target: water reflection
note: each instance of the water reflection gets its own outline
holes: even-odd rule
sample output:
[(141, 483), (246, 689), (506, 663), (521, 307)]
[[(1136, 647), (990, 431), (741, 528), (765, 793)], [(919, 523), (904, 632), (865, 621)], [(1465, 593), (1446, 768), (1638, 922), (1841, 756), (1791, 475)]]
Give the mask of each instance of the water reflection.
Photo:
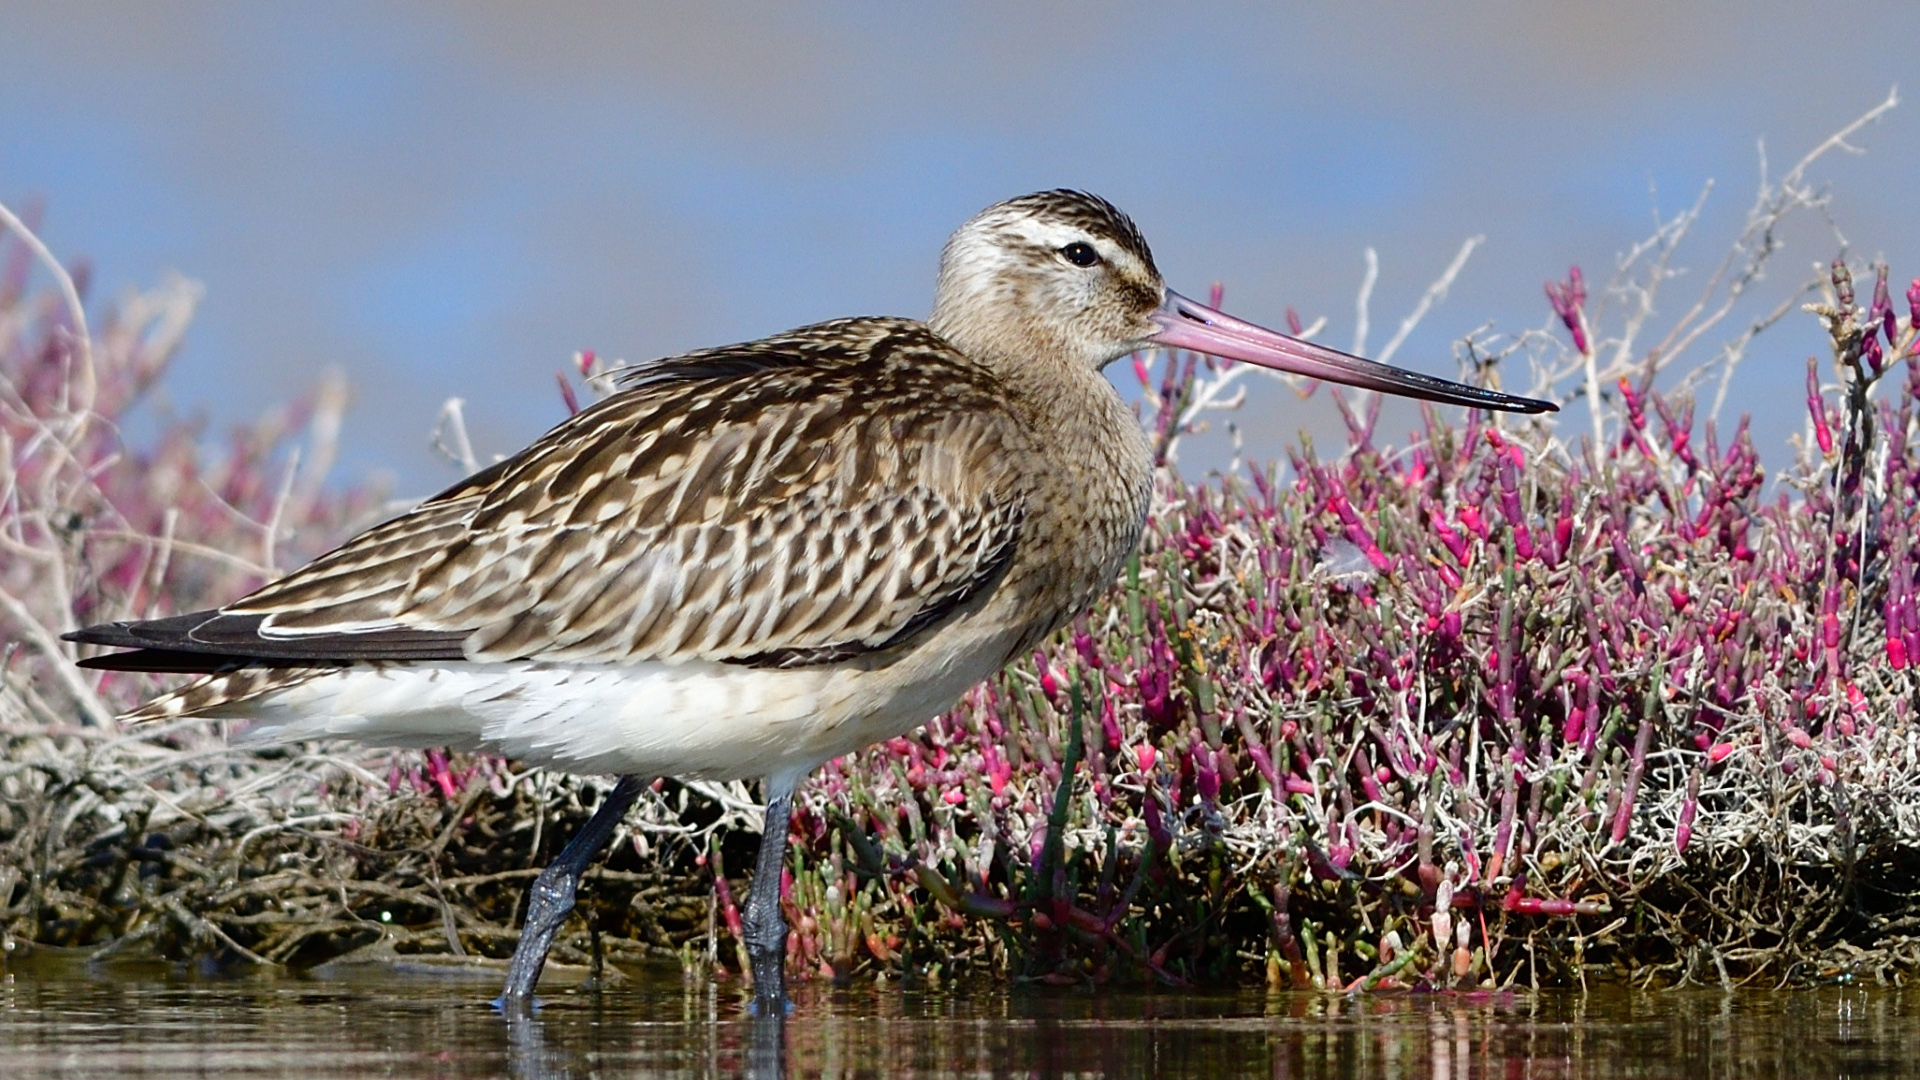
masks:
[[(527, 1080), (570, 1080), (599, 1073), (591, 1056), (573, 1054), (563, 1046), (549, 1044), (544, 1018), (516, 1015), (500, 1017), (507, 1036), (507, 1071), (510, 1076)], [(744, 1034), (739, 1047), (725, 1046), (731, 1040), (720, 1039), (707, 1060), (717, 1069), (735, 1058), (740, 1068), (717, 1073), (714, 1069), (699, 1070), (689, 1075), (741, 1075), (752, 1080), (784, 1080), (787, 1074), (786, 1019), (778, 1017), (751, 1017), (739, 1022)]]
[(334, 1076), (587, 1078), (629, 1076), (698, 1077), (1133, 1077), (1372, 1077), (1462, 1080), (1472, 1077), (1831, 1077), (1905, 1074), (1920, 1051), (1920, 1001), (1904, 990), (1848, 987), (1809, 991), (1544, 994), (1326, 996), (974, 989), (963, 991), (798, 987), (796, 1013), (784, 1023), (745, 1016), (735, 986), (682, 981), (677, 971), (646, 973), (623, 987), (555, 993), (537, 1018), (510, 1020), (488, 1009), (489, 984), (387, 974), (327, 982), (293, 979), (187, 980), (156, 970), (15, 969), (0, 987), (0, 1074), (10, 1078), (101, 1076), (325, 1077)]

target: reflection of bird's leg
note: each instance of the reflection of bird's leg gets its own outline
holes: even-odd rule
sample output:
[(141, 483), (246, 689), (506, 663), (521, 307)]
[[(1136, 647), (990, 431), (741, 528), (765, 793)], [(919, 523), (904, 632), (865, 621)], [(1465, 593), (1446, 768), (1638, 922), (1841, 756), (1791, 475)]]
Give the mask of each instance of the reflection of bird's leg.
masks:
[(762, 1007), (756, 1015), (749, 1018), (750, 1026), (746, 1076), (751, 1080), (784, 1080), (786, 1051), (785, 1040), (786, 1017), (783, 1012)]
[(530, 890), (527, 917), (509, 968), (503, 992), (495, 1004), (510, 1011), (527, 1011), (553, 940), (574, 904), (577, 885), (586, 868), (608, 843), (614, 831), (641, 792), (644, 782), (637, 776), (623, 776), (591, 818), (536, 880)]
[(781, 886), (789, 824), (791, 799), (797, 777), (769, 777), (766, 783), (767, 806), (743, 928), (754, 987), (754, 1011), (761, 1017), (783, 1017), (788, 1006), (784, 986), (784, 966), (788, 933), (781, 907)]
[(561, 1050), (549, 1049), (545, 1043), (543, 1025), (539, 1020), (525, 1013), (510, 1011), (506, 1014), (509, 1049), (508, 1071), (510, 1076), (527, 1080), (570, 1080), (572, 1075), (568, 1054)]

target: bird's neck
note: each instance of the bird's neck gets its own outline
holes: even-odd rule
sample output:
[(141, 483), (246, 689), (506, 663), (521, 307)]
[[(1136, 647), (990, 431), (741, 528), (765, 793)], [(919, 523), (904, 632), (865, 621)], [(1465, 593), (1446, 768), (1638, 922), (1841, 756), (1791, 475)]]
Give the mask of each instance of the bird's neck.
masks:
[(1151, 484), (1151, 453), (1138, 420), (1105, 375), (1090, 363), (1070, 358), (1010, 319), (1006, 323), (964, 318), (938, 307), (928, 326), (968, 357), (990, 371), (1007, 390), (1007, 403), (1050, 449), (1044, 457), (1051, 474), (1035, 479), (1113, 528), (1144, 515)]
[(1019, 560), (1009, 575), (1008, 594), (1023, 629), (1014, 652), (1022, 655), (1093, 600), (1114, 578), (1137, 544), (1150, 506), (1153, 473), (1150, 450), (1136, 415), (1094, 365), (1072, 363), (1043, 351), (1028, 351), (1034, 344), (1013, 334), (966, 333), (984, 328), (937, 318), (929, 324), (969, 359), (991, 372), (1003, 390), (1003, 404), (1022, 420), (1034, 440), (1035, 452), (1015, 462), (1032, 499), (1022, 529)]
[(1095, 365), (1091, 358), (1078, 358), (1078, 348), (1060, 328), (1030, 315), (1035, 298), (1019, 295), (1020, 283), (998, 282), (974, 294), (943, 288), (927, 323), (931, 329), (966, 355), (1005, 378), (1027, 375), (1045, 379), (1062, 373), (1060, 369), (1079, 369), (1078, 373), (1091, 374)]

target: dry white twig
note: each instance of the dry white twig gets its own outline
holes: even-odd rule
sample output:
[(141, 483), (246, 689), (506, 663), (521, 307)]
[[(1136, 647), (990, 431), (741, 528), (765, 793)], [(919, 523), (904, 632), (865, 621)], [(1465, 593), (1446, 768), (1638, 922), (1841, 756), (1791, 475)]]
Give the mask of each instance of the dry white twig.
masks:
[(1485, 235), (1473, 235), (1465, 240), (1453, 259), (1437, 279), (1429, 285), (1414, 308), (1402, 321), (1394, 336), (1374, 359), (1381, 363), (1389, 363), (1400, 347), (1428, 313), (1434, 305), (1444, 300), (1448, 291), (1476, 249), (1485, 242)]
[(1370, 328), (1370, 305), (1371, 295), (1378, 278), (1379, 261), (1376, 249), (1369, 247), (1364, 250), (1365, 269), (1355, 299), (1356, 321), (1351, 353), (1364, 356)]
[(432, 432), (432, 447), (462, 468), (468, 476), (479, 470), (479, 465), (466, 429), (464, 418), (464, 400), (459, 397), (450, 397), (444, 404)]
[(98, 381), (93, 358), (92, 341), (84, 308), (72, 277), (44, 243), (11, 209), (0, 203), (0, 224), (13, 232), (33, 253), (54, 280), (67, 307), (77, 341), (80, 364), (80, 399), (71, 405), (74, 414), (83, 415), (90, 412), (97, 395)]

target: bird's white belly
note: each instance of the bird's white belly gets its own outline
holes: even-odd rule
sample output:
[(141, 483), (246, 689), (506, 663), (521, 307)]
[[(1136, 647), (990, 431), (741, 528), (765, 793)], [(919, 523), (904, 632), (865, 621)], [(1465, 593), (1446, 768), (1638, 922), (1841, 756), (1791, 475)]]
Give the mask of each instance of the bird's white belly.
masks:
[(344, 737), (370, 745), (455, 748), (489, 752), (574, 773), (694, 776), (721, 779), (801, 774), (823, 761), (913, 729), (944, 710), (1005, 657), (1005, 642), (978, 639), (961, 648), (944, 649), (920, 649), (889, 666), (869, 669), (847, 664), (788, 669), (758, 668), (707, 662), (580, 665), (541, 663), (393, 664), (347, 668), (219, 710), (220, 714), (257, 721), (245, 737), (254, 742)]

